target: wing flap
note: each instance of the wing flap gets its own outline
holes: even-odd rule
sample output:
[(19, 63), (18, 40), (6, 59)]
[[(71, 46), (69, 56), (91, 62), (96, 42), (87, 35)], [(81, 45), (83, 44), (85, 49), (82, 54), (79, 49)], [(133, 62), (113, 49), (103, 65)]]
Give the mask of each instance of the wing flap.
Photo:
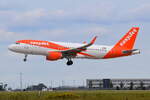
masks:
[(97, 38), (97, 36), (95, 36), (91, 41), (91, 42), (80, 47), (76, 48), (69, 49), (64, 51), (61, 51), (64, 57), (69, 56), (76, 56), (76, 54), (82, 51), (85, 51), (87, 48), (88, 47), (94, 44)]

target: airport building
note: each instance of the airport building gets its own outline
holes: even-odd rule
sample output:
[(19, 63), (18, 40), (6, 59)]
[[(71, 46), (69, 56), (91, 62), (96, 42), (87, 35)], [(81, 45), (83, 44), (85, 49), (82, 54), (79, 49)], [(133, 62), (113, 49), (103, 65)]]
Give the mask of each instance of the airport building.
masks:
[(101, 88), (106, 89), (113, 88), (117, 89), (115, 88), (128, 89), (149, 89), (150, 87), (150, 79), (88, 79), (87, 78), (86, 83), (87, 88)]

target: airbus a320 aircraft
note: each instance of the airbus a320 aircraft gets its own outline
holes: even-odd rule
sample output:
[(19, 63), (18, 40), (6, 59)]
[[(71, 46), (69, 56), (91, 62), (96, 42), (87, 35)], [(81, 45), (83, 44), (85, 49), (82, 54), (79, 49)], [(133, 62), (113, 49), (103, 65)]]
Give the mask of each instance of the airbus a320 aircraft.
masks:
[(94, 45), (94, 44), (96, 40), (97, 36), (93, 38), (91, 42), (89, 43), (81, 43), (83, 44), (76, 43), (72, 43), (58, 42), (50, 41), (32, 40), (20, 40), (15, 42), (17, 43), (13, 44), (12, 44), (8, 47), (11, 51), (24, 54), (25, 56), (24, 61), (27, 61), (27, 55), (31, 54), (32, 55), (41, 55), (46, 57), (46, 60), (53, 61), (54, 61), (65, 58), (67, 59), (67, 65), (72, 65), (73, 63), (72, 59), (74, 58), (78, 58), (97, 59), (104, 59), (120, 57), (128, 56), (136, 54), (140, 54), (140, 50), (136, 49), (133, 49), (134, 44), (138, 33), (139, 29), (138, 27), (133, 27), (125, 34), (121, 40), (114, 45), (113, 46), (99, 45)]

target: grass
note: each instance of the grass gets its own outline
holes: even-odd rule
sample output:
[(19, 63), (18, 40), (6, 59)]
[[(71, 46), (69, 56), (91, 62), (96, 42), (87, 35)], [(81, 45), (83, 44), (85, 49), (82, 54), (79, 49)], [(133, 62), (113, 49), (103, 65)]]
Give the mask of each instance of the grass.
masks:
[(0, 100), (150, 100), (150, 91), (109, 91), (111, 90), (107, 91), (108, 90), (104, 91), (78, 91), (62, 92), (0, 92)]

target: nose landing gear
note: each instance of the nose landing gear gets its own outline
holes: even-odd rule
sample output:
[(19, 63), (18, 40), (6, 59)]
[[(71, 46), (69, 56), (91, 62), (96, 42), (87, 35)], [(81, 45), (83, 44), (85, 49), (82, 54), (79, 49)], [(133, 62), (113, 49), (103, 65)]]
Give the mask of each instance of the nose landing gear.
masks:
[(22, 60), (25, 62), (27, 61), (27, 55), (24, 56), (26, 57)]

